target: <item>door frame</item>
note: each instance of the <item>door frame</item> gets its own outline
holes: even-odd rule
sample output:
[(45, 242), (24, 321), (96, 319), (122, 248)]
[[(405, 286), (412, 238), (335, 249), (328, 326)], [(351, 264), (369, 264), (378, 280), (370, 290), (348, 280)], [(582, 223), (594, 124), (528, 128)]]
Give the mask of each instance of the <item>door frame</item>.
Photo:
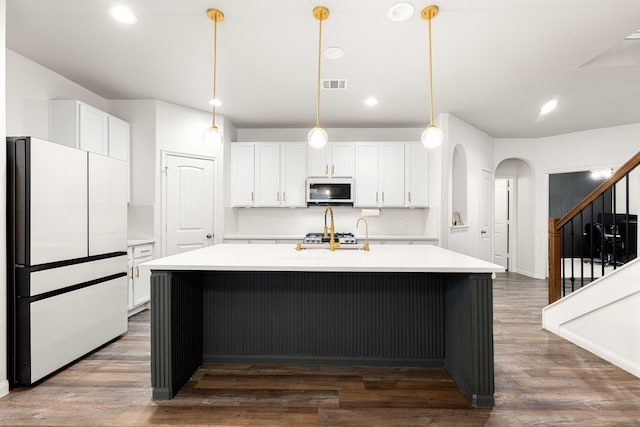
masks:
[(495, 199), (494, 195), (495, 187), (495, 172), (487, 169), (481, 169), (480, 176), (480, 199), (479, 226), (480, 230), (478, 258), (486, 260), (483, 256), (484, 254), (482, 250), (483, 242), (482, 231), (483, 223), (482, 225), (483, 209), (483, 196), (485, 196), (482, 191), (483, 187), (483, 174), (486, 173), (490, 175), (490, 184), (488, 185), (489, 197), (490, 201), (489, 206), (490, 211), (487, 218), (489, 230), (488, 231), (489, 238), (488, 247), (489, 253), (488, 255), (488, 262), (493, 262), (494, 252), (494, 229), (495, 207)]
[[(516, 248), (517, 230), (516, 199), (516, 194), (517, 190), (516, 185), (517, 181), (517, 177), (513, 176), (496, 176), (494, 179), (494, 189), (496, 180), (506, 180), (508, 184), (508, 217), (507, 221), (508, 237), (507, 246), (508, 250), (506, 255), (507, 259), (508, 271), (512, 272), (516, 272), (517, 268), (517, 262), (516, 264), (517, 254)], [(495, 229), (495, 211), (494, 213), (494, 231)], [(495, 237), (494, 239), (494, 246), (495, 244)]]
[(165, 150), (161, 150), (161, 219), (161, 247), (162, 257), (166, 256), (167, 252), (167, 207), (168, 195), (167, 176), (168, 160), (169, 156), (176, 157), (180, 157), (212, 161), (213, 163), (213, 174), (214, 182), (212, 183), (213, 193), (213, 221), (212, 228), (214, 232), (213, 244), (216, 244), (219, 237), (216, 232), (216, 207), (218, 204), (218, 192), (216, 191), (217, 167), (217, 159), (216, 157)]

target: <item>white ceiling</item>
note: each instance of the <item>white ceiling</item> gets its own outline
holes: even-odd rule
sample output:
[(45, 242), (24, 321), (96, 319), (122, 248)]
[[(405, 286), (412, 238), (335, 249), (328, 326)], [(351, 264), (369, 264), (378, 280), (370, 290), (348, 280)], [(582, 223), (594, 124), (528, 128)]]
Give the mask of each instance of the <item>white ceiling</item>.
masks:
[[(427, 23), (420, 18), (419, 11), (432, 2), (411, 0), (417, 11), (407, 23), (390, 22), (385, 13), (397, 0), (102, 0), (7, 0), (7, 47), (110, 99), (156, 99), (207, 111), (212, 85), (212, 23), (206, 16), (206, 8), (214, 7), (224, 11), (225, 19), (218, 27), (218, 96), (224, 104), (217, 110), (241, 128), (262, 127), (312, 127), (315, 123), (315, 101), (318, 22), (312, 16), (312, 8), (322, 4), (330, 9), (329, 19), (323, 23), (323, 47), (341, 46), (346, 55), (340, 60), (322, 59), (322, 77), (348, 79), (348, 91), (322, 92), (321, 124), (325, 127), (423, 127), (428, 121), (427, 84)], [(433, 22), (434, 113), (449, 112), (495, 137), (538, 137), (609, 126), (640, 122), (640, 40), (623, 42), (624, 38), (640, 28), (640, 0), (439, 0), (440, 13)], [(130, 4), (139, 18), (133, 27), (117, 23), (108, 16), (107, 8), (115, 3)], [(555, 96), (558, 100), (558, 110), (542, 119), (537, 118), (541, 105)], [(379, 104), (371, 109), (362, 103), (369, 95), (378, 98)]]

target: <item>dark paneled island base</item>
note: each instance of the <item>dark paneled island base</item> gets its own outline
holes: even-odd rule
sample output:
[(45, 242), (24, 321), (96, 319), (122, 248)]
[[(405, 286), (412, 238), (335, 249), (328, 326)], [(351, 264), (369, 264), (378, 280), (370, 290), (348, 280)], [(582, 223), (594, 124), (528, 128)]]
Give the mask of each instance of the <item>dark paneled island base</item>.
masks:
[(154, 401), (172, 399), (203, 362), (264, 363), (362, 366), (404, 366), (445, 368), (474, 407), (491, 408), (494, 403), (494, 375), (492, 282), (491, 273), (362, 272), (276, 271), (176, 271), (152, 270), (151, 285), (151, 370)]

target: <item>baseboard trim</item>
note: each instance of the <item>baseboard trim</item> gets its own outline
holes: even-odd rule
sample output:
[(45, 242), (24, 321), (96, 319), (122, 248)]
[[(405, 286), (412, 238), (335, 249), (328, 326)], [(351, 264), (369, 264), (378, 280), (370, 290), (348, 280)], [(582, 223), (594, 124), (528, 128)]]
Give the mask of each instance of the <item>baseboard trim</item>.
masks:
[(0, 382), (0, 398), (8, 394), (9, 392), (9, 384), (8, 380), (3, 380), (5, 381)]

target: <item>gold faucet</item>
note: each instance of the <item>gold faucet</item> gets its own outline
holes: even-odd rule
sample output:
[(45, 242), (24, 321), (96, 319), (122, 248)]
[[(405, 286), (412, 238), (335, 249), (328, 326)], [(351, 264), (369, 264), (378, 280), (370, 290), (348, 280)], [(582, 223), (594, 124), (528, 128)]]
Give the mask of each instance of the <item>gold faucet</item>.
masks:
[(361, 220), (364, 221), (365, 225), (365, 230), (366, 234), (365, 243), (363, 246), (363, 248), (365, 251), (369, 251), (368, 232), (368, 224), (367, 220), (363, 217), (359, 217), (356, 224), (356, 227), (357, 229)]
[(331, 217), (330, 226), (330, 251), (334, 251), (335, 249), (340, 247), (340, 243), (335, 241), (335, 233), (334, 216), (332, 208), (329, 205), (324, 212), (324, 236), (326, 239), (328, 233), (327, 222), (327, 213), (330, 213), (330, 219)]

